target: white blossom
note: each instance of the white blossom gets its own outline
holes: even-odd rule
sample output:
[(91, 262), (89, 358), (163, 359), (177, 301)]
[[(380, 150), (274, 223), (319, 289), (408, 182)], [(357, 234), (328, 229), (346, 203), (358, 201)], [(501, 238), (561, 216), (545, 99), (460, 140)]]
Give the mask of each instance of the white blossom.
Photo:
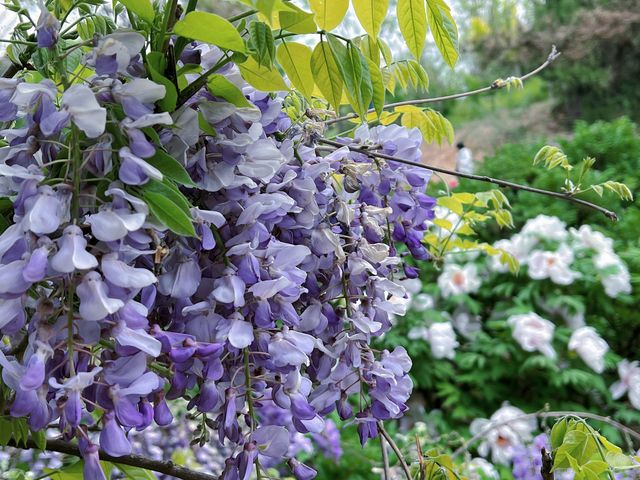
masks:
[(441, 291), (442, 296), (446, 298), (453, 295), (466, 294), (475, 292), (481, 287), (481, 281), (478, 275), (476, 264), (468, 264), (464, 266), (460, 266), (455, 264), (447, 264), (438, 279), (438, 285)]
[[(537, 240), (530, 236), (519, 234), (515, 234), (509, 239), (503, 239), (498, 241), (493, 244), (493, 247), (497, 249), (502, 250), (510, 254), (522, 265), (527, 265), (531, 251), (537, 242)], [(492, 256), (489, 262), (489, 269), (495, 272), (506, 273), (509, 269), (509, 265), (500, 261), (500, 254), (496, 255)]]
[(523, 411), (506, 403), (488, 419), (475, 419), (470, 426), (470, 430), (473, 436), (484, 432), (484, 441), (478, 446), (478, 451), (484, 458), (490, 454), (493, 462), (505, 465), (509, 464), (514, 455), (515, 446), (521, 445), (531, 439), (533, 430), (537, 427), (534, 418), (524, 417)]
[(542, 240), (549, 240), (561, 242), (567, 239), (568, 233), (566, 229), (566, 224), (556, 217), (541, 214), (534, 218), (527, 221), (520, 232), (524, 235), (530, 235)]
[(594, 328), (589, 326), (585, 326), (574, 331), (571, 336), (568, 344), (568, 348), (575, 351), (589, 367), (597, 373), (602, 373), (604, 370), (604, 356), (609, 349), (609, 347), (605, 340), (601, 338)]
[(571, 228), (570, 233), (576, 246), (580, 248), (591, 249), (598, 251), (611, 251), (613, 248), (613, 243), (612, 239), (607, 237), (600, 232), (594, 230), (588, 225), (581, 225), (579, 229)]
[(470, 460), (466, 465), (465, 472), (469, 480), (499, 480), (500, 476), (494, 465), (483, 458), (477, 457)]
[(556, 353), (551, 343), (553, 339), (555, 325), (551, 322), (541, 317), (533, 312), (523, 314), (513, 315), (508, 318), (508, 323), (512, 328), (512, 333), (513, 337), (521, 346), (526, 351), (530, 352), (537, 351), (552, 359), (556, 357)]
[(640, 366), (638, 361), (629, 362), (628, 360), (623, 360), (618, 363), (617, 368), (620, 380), (611, 385), (610, 389), (612, 397), (615, 400), (620, 399), (626, 392), (628, 395), (629, 401), (636, 409), (640, 409)]
[(528, 261), (528, 273), (531, 278), (536, 280), (549, 279), (555, 283), (561, 285), (570, 285), (575, 279), (579, 277), (579, 273), (572, 270), (570, 267), (574, 257), (573, 252), (566, 244), (562, 244), (557, 251), (536, 251), (532, 253)]
[(453, 313), (452, 323), (455, 329), (466, 338), (471, 339), (474, 337), (477, 332), (481, 330), (482, 324), (480, 316), (476, 315), (472, 315), (467, 311), (463, 309), (458, 309)]
[(431, 325), (428, 330), (428, 339), (433, 357), (437, 359), (447, 358), (452, 360), (455, 356), (455, 350), (459, 345), (453, 328), (450, 322), (439, 322)]
[(430, 295), (425, 293), (419, 293), (411, 298), (411, 308), (415, 311), (422, 312), (431, 309), (435, 306), (435, 302), (434, 297)]

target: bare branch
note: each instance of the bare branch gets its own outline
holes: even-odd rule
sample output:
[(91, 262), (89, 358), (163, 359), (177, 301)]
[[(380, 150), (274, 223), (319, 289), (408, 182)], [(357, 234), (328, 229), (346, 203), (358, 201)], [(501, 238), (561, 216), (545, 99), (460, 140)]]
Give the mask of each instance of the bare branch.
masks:
[[(471, 91), (464, 92), (438, 97), (410, 100), (392, 103), (384, 105), (383, 109), (388, 109), (400, 106), (411, 105), (421, 105), (456, 99), (480, 94), (501, 89), (507, 86), (508, 82), (496, 80), (491, 85)], [(537, 74), (546, 68), (561, 54), (554, 45), (545, 62), (530, 72), (518, 78), (521, 82)], [(340, 117), (330, 119), (325, 121), (325, 125), (329, 125), (341, 121), (355, 118), (359, 115), (351, 113)], [(375, 109), (371, 108), (367, 113), (375, 112)]]
[(378, 429), (381, 434), (391, 447), (395, 454), (403, 470), (407, 480), (412, 480), (411, 473), (402, 453), (397, 445), (385, 429), (382, 421), (378, 421), (377, 424)]
[(522, 415), (500, 422), (492, 422), (485, 428), (467, 440), (457, 449), (452, 454), (452, 459), (469, 449), (472, 444), (486, 435), (493, 430), (517, 421), (535, 418), (559, 418), (568, 416), (572, 416), (591, 419), (606, 423), (634, 438), (640, 442), (640, 433), (608, 417), (588, 412), (572, 411), (545, 411), (541, 411)]
[(600, 212), (610, 219), (615, 221), (619, 219), (615, 213), (605, 208), (598, 205), (575, 197), (566, 193), (546, 190), (515, 183), (487, 176), (463, 173), (452, 170), (420, 163), (405, 159), (377, 152), (370, 148), (351, 145), (346, 145), (336, 141), (323, 138), (319, 138), (318, 142), (339, 148), (345, 146), (353, 151), (361, 153), (371, 157), (384, 159), (416, 167), (456, 176), (462, 178), (493, 184), (514, 190), (520, 190), (556, 198), (583, 206)]
[[(153, 460), (142, 456), (134, 455), (127, 455), (119, 457), (113, 457), (100, 450), (99, 455), (101, 460), (107, 461), (116, 464), (120, 464), (143, 468), (177, 478), (185, 480), (217, 480), (217, 476), (195, 471), (187, 468), (175, 465), (172, 461), (165, 462)], [(57, 452), (75, 456), (82, 457), (79, 448), (75, 445), (60, 439), (47, 439), (45, 450)], [(16, 444), (15, 440), (10, 440), (7, 446), (23, 449), (40, 449), (30, 437), (26, 442), (26, 445), (20, 444)]]
[(389, 461), (387, 449), (387, 444), (383, 436), (381, 436), (380, 439), (381, 453), (383, 461), (383, 480), (391, 480)]

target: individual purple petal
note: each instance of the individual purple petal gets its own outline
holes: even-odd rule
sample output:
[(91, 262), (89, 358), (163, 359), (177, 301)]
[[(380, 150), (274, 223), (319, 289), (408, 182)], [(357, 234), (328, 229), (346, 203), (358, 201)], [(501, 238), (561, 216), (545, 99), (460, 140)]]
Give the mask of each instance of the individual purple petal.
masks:
[(171, 424), (173, 420), (173, 416), (168, 406), (166, 401), (163, 396), (160, 400), (156, 401), (154, 407), (154, 419), (156, 423), (160, 426), (165, 426)]
[(41, 12), (36, 25), (36, 34), (38, 47), (43, 48), (49, 48), (54, 46), (57, 40), (60, 26), (60, 21), (54, 16), (51, 13), (41, 0), (39, 4)]
[(132, 329), (126, 326), (124, 322), (119, 322), (112, 331), (113, 337), (117, 340), (120, 345), (133, 347), (154, 357), (159, 357), (161, 350), (161, 342), (150, 335), (142, 329)]
[(23, 223), (24, 227), (39, 235), (45, 234), (49, 234), (57, 230), (62, 220), (63, 215), (62, 211), (63, 205), (60, 199), (54, 190), (49, 185), (43, 185), (38, 188), (38, 194), (25, 201), (25, 207), (26, 213)]
[(108, 454), (112, 456), (117, 457), (130, 454), (132, 449), (130, 443), (121, 427), (116, 423), (114, 412), (106, 412), (103, 416), (103, 428), (100, 433), (100, 447)]
[(84, 462), (83, 463), (83, 478), (86, 480), (107, 480), (100, 464), (99, 451), (98, 446), (83, 438), (80, 439), (80, 448)]
[(139, 289), (153, 284), (157, 281), (155, 275), (149, 270), (142, 268), (134, 268), (119, 260), (117, 253), (111, 253), (103, 255), (101, 263), (102, 271), (106, 279), (111, 283), (120, 287), (126, 288)]
[(33, 283), (41, 281), (45, 277), (48, 264), (48, 257), (50, 249), (50, 245), (46, 244), (34, 250), (30, 256), (28, 261), (25, 266), (22, 275), (25, 281)]
[(86, 251), (87, 242), (83, 235), (82, 229), (75, 225), (69, 225), (63, 230), (63, 235), (59, 241), (60, 243), (59, 250), (51, 259), (50, 263), (52, 268), (57, 271), (63, 273), (70, 273), (76, 270), (87, 270), (92, 269), (98, 266), (98, 261), (93, 255)]
[(250, 323), (240, 318), (237, 318), (233, 320), (228, 336), (229, 341), (232, 346), (239, 349), (247, 347), (253, 342), (254, 338), (253, 327)]
[(31, 286), (30, 282), (25, 281), (22, 274), (25, 264), (25, 260), (17, 260), (4, 265), (0, 265), (0, 294), (7, 294), (13, 296), (23, 294)]
[(142, 131), (134, 128), (130, 128), (126, 130), (129, 140), (129, 147), (132, 153), (137, 156), (141, 158), (147, 158), (151, 157), (155, 154), (156, 150), (154, 146), (146, 137)]
[(288, 463), (296, 479), (297, 480), (310, 480), (314, 479), (317, 475), (317, 471), (310, 467), (300, 462), (294, 458), (291, 458)]
[(104, 133), (106, 124), (106, 109), (100, 106), (93, 92), (88, 86), (81, 84), (75, 84), (70, 87), (63, 93), (61, 103), (63, 107), (69, 114), (73, 122), (81, 130), (90, 138), (96, 138)]
[(158, 279), (158, 291), (163, 295), (167, 295), (176, 298), (182, 298), (189, 297), (194, 294), (200, 285), (201, 275), (200, 267), (195, 259), (191, 257), (184, 257), (176, 262), (167, 273), (160, 275)]
[(91, 226), (91, 230), (93, 235), (100, 240), (107, 242), (115, 241), (124, 237), (129, 233), (137, 230), (142, 227), (146, 219), (146, 215), (144, 213), (114, 210), (109, 206), (105, 206), (97, 213), (87, 217), (87, 221)]
[(108, 289), (99, 273), (93, 271), (86, 274), (77, 288), (77, 294), (80, 299), (80, 304), (79, 313), (83, 319), (93, 321), (102, 320), (107, 316), (116, 312), (124, 306), (123, 300), (108, 297)]
[(120, 149), (119, 154), (121, 162), (120, 164), (119, 175), (120, 180), (126, 184), (131, 185), (141, 185), (147, 183), (152, 178), (158, 180), (162, 180), (163, 176), (160, 171), (142, 159), (132, 153), (130, 149), (126, 147)]

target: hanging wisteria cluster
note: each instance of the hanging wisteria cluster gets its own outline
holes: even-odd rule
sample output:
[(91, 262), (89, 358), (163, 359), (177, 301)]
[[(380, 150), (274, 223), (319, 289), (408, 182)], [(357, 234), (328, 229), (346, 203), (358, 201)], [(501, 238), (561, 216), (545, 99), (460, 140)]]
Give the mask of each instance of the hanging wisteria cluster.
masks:
[[(64, 78), (63, 85), (34, 75), (0, 80), (0, 119), (6, 127), (0, 133), (6, 144), (0, 150), (0, 195), (12, 199), (13, 223), (0, 235), (0, 362), (12, 417), (26, 417), (33, 432), (55, 423), (64, 440), (77, 439), (84, 461), (85, 478), (104, 478), (98, 458), (99, 449), (115, 457), (131, 453), (130, 433), (173, 423), (167, 400), (182, 399), (202, 423), (202, 442), (215, 440), (229, 452), (221, 479), (249, 478), (254, 468), (286, 460), (297, 479), (312, 479), (316, 473), (290, 453), (296, 433), (323, 432), (329, 413), (357, 422), (362, 443), (378, 435), (377, 421), (401, 417), (412, 388), (409, 357), (403, 348), (374, 353), (369, 342), (389, 330), (393, 314), (403, 314), (405, 291), (398, 281), (418, 274), (404, 263), (404, 256), (428, 258), (421, 240), (435, 201), (424, 193), (430, 172), (380, 160), (342, 148), (319, 157), (311, 139), (283, 113), (283, 97), (257, 91), (245, 83), (232, 62), (217, 71), (243, 92), (250, 106), (238, 107), (201, 88), (175, 112), (161, 112), (154, 104), (166, 96), (166, 87), (146, 77), (142, 56), (145, 40), (139, 33), (122, 30), (94, 39), (94, 47), (82, 61), (96, 73), (81, 79)], [(358, 129), (354, 138), (342, 142), (376, 146), (383, 153), (417, 161), (422, 137), (418, 131), (392, 126)], [(224, 60), (221, 50), (194, 42), (185, 49), (178, 66), (190, 64), (208, 69)], [(38, 22), (37, 46), (55, 48), (60, 24), (44, 7)]]

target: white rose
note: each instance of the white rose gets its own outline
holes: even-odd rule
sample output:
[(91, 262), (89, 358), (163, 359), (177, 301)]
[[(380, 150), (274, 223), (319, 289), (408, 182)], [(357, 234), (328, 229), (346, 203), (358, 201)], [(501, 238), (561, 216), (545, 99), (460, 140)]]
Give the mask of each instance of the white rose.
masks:
[(545, 240), (550, 240), (562, 242), (567, 238), (568, 234), (566, 228), (566, 224), (556, 217), (541, 214), (534, 218), (527, 221), (521, 231), (522, 235), (530, 235)]
[(433, 357), (439, 359), (444, 358), (453, 359), (455, 355), (455, 348), (459, 346), (459, 344), (456, 339), (456, 335), (450, 322), (441, 322), (439, 323), (435, 323), (430, 326), (428, 332), (428, 339), (431, 349)]
[(557, 251), (536, 251), (532, 253), (528, 261), (528, 273), (531, 278), (536, 280), (540, 280), (549, 278), (555, 283), (561, 285), (570, 285), (575, 279), (579, 277), (579, 273), (571, 270), (570, 266), (573, 261), (573, 253), (567, 245), (563, 244)]

